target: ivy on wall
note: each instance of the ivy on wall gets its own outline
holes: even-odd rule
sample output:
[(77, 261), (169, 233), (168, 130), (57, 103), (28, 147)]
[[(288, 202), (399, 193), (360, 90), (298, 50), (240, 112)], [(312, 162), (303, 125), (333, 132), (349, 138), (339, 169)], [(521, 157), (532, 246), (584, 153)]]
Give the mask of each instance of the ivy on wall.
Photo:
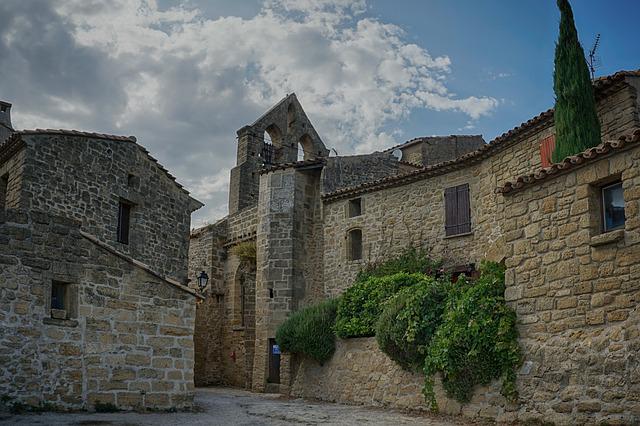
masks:
[(427, 399), (435, 406), (435, 399), (433, 389), (433, 374), (441, 373), (444, 388), (448, 396), (462, 402), (470, 401), (475, 385), (487, 385), (494, 379), (502, 379), (502, 394), (508, 399), (514, 402), (517, 398), (516, 382), (516, 370), (520, 366), (522, 358), (521, 351), (517, 340), (516, 313), (504, 303), (504, 266), (494, 263), (486, 262), (481, 265), (481, 275), (477, 281), (471, 282), (463, 278), (458, 281), (449, 294), (442, 320), (426, 352), (424, 371), (426, 378), (424, 392)]

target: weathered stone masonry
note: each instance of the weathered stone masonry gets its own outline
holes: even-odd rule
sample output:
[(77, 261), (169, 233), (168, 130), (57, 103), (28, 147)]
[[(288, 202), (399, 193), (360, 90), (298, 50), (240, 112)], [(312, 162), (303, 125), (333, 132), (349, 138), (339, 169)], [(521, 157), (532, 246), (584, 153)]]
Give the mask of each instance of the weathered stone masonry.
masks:
[[(436, 380), (437, 401), (443, 412), (508, 421), (533, 418), (565, 424), (604, 422), (634, 423), (639, 420), (637, 392), (637, 296), (634, 291), (638, 208), (635, 191), (637, 133), (623, 150), (616, 148), (574, 170), (558, 172), (541, 180), (541, 143), (554, 134), (553, 111), (549, 110), (486, 144), (477, 145), (478, 137), (464, 137), (455, 158), (436, 158), (431, 150), (452, 138), (420, 138), (371, 156), (316, 158), (265, 167), (252, 185), (257, 204), (256, 218), (231, 236), (229, 230), (219, 247), (228, 248), (241, 241), (251, 240), (256, 225), (257, 252), (255, 350), (251, 388), (258, 390), (275, 390), (268, 383), (268, 341), (289, 313), (318, 299), (338, 295), (348, 287), (364, 264), (392, 256), (411, 244), (426, 248), (448, 268), (489, 259), (507, 264), (507, 301), (517, 311), (525, 361), (517, 379), (521, 397), (520, 404), (508, 404), (499, 393), (499, 383), (477, 390), (471, 402), (463, 406), (445, 397)], [(419, 390), (423, 377), (404, 373), (378, 351), (374, 339), (339, 341), (336, 356), (324, 366), (285, 353), (281, 357), (279, 390), (293, 395), (340, 401), (407, 408), (425, 409)], [(640, 126), (638, 99), (639, 72), (622, 72), (594, 82), (604, 142), (630, 135)], [(626, 225), (624, 231), (597, 235), (593, 223), (597, 208), (592, 189), (618, 176), (624, 181)], [(471, 232), (449, 237), (445, 236), (445, 189), (464, 184), (470, 185)], [(349, 233), (355, 229), (362, 232), (362, 259), (349, 260)], [(238, 260), (228, 255), (213, 255), (225, 271), (238, 268)], [(233, 372), (224, 360), (208, 368), (228, 375), (221, 381), (234, 383)], [(234, 282), (227, 276), (215, 285), (226, 297), (233, 294)], [(514, 194), (494, 192), (507, 182), (516, 180)], [(402, 162), (383, 156), (397, 149), (403, 152)], [(227, 329), (233, 317), (228, 315), (217, 322)], [(228, 343), (222, 342), (221, 357), (228, 357)], [(271, 109), (281, 116), (287, 102)], [(357, 215), (349, 213), (353, 203), (359, 206)], [(268, 113), (259, 120), (264, 126), (270, 121)], [(225, 309), (235, 305), (235, 301), (224, 300)], [(233, 212), (225, 221), (231, 222), (237, 213)], [(193, 238), (203, 238), (198, 230)]]
[[(0, 393), (17, 402), (33, 405), (48, 403), (63, 409), (92, 409), (97, 402), (114, 404), (120, 408), (184, 408), (192, 405), (193, 387), (195, 300), (199, 296), (186, 285), (190, 212), (199, 206), (148, 153), (131, 138), (71, 131), (39, 130), (16, 132), (0, 149), (0, 173), (8, 182), (0, 217)], [(119, 202), (124, 199), (133, 204), (129, 244), (116, 242)], [(63, 306), (53, 309), (53, 298), (62, 300)]]

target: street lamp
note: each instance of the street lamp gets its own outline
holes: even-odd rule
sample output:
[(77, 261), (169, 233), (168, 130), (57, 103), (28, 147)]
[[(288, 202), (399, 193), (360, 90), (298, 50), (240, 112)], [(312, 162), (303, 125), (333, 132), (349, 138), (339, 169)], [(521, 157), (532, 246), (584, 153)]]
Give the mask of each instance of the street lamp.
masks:
[(200, 293), (203, 293), (208, 283), (209, 277), (204, 270), (203, 270), (197, 278), (197, 282)]

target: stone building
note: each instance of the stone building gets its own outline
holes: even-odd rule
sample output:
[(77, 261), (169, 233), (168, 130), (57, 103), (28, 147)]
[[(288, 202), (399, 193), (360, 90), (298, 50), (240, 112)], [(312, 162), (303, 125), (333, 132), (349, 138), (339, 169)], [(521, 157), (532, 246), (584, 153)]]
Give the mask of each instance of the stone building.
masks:
[(65, 409), (92, 409), (96, 403), (110, 403), (124, 409), (145, 407), (161, 409), (190, 407), (193, 399), (193, 336), (196, 294), (187, 284), (188, 249), (191, 212), (201, 206), (134, 138), (63, 130), (15, 131), (0, 148), (0, 341), (0, 395), (13, 401), (34, 406), (48, 404)]
[(12, 105), (8, 102), (0, 101), (0, 145), (12, 134), (13, 130), (10, 113)]
[[(287, 97), (253, 124), (238, 131), (238, 163), (231, 176), (230, 216), (192, 233), (190, 275), (204, 269), (212, 278), (210, 292), (196, 311), (196, 383), (203, 384), (223, 383), (333, 401), (425, 409), (421, 393), (423, 377), (402, 371), (380, 353), (374, 339), (339, 340), (336, 355), (323, 366), (282, 353), (273, 347), (275, 331), (289, 313), (320, 299), (341, 294), (365, 264), (393, 255), (411, 244), (431, 251), (452, 270), (468, 270), (484, 259), (505, 262), (508, 303), (517, 311), (524, 364), (518, 376), (519, 404), (508, 405), (495, 385), (478, 390), (469, 404), (461, 405), (438, 394), (440, 408), (445, 412), (505, 420), (536, 418), (566, 424), (597, 422), (640, 422), (640, 366), (637, 355), (640, 345), (637, 278), (640, 256), (639, 234), (640, 114), (640, 71), (621, 72), (594, 81), (603, 145), (551, 166), (549, 153), (554, 149), (553, 109), (542, 113), (486, 144), (477, 136), (418, 138), (381, 153), (352, 157), (331, 157), (293, 95)], [(235, 246), (256, 244), (255, 260), (241, 256)], [(304, 140), (302, 162), (295, 154), (296, 143)]]

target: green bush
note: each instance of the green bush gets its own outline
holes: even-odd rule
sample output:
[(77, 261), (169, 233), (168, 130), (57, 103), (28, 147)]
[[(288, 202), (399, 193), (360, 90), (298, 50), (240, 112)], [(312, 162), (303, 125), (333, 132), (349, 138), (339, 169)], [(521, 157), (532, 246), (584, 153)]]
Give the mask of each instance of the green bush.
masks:
[(322, 364), (330, 359), (335, 350), (335, 336), (334, 327), (336, 319), (337, 299), (328, 299), (316, 305), (309, 306), (294, 313), (279, 327), (276, 333), (276, 341), (282, 350), (293, 353), (305, 354)]
[(372, 276), (357, 282), (345, 291), (339, 301), (335, 331), (338, 336), (342, 338), (375, 336), (375, 325), (382, 311), (384, 302), (404, 287), (410, 287), (426, 279), (424, 274), (397, 273), (393, 275), (380, 277)]
[(403, 272), (408, 274), (417, 273), (433, 276), (441, 266), (441, 262), (432, 260), (425, 250), (409, 247), (402, 252), (399, 256), (380, 262), (369, 263), (358, 275), (355, 282), (360, 282), (372, 277), (380, 277), (392, 275)]
[(403, 368), (410, 371), (420, 371), (424, 364), (425, 352), (431, 340), (442, 320), (442, 316), (450, 285), (448, 282), (437, 280), (431, 277), (423, 276), (422, 280), (410, 287), (402, 289), (385, 303), (384, 309), (378, 320), (376, 327), (376, 336), (380, 349)]
[(518, 398), (515, 386), (515, 372), (521, 362), (521, 353), (517, 340), (516, 313), (506, 305), (504, 299), (504, 267), (494, 263), (482, 263), (480, 279), (469, 284), (463, 277), (453, 286), (446, 305), (442, 323), (436, 332), (427, 351), (424, 370), (426, 376), (425, 395), (435, 405), (432, 377), (435, 373), (440, 372), (447, 395), (465, 403), (470, 399), (474, 386), (489, 384), (493, 379), (502, 378), (503, 382), (502, 391), (503, 395), (512, 401)]

